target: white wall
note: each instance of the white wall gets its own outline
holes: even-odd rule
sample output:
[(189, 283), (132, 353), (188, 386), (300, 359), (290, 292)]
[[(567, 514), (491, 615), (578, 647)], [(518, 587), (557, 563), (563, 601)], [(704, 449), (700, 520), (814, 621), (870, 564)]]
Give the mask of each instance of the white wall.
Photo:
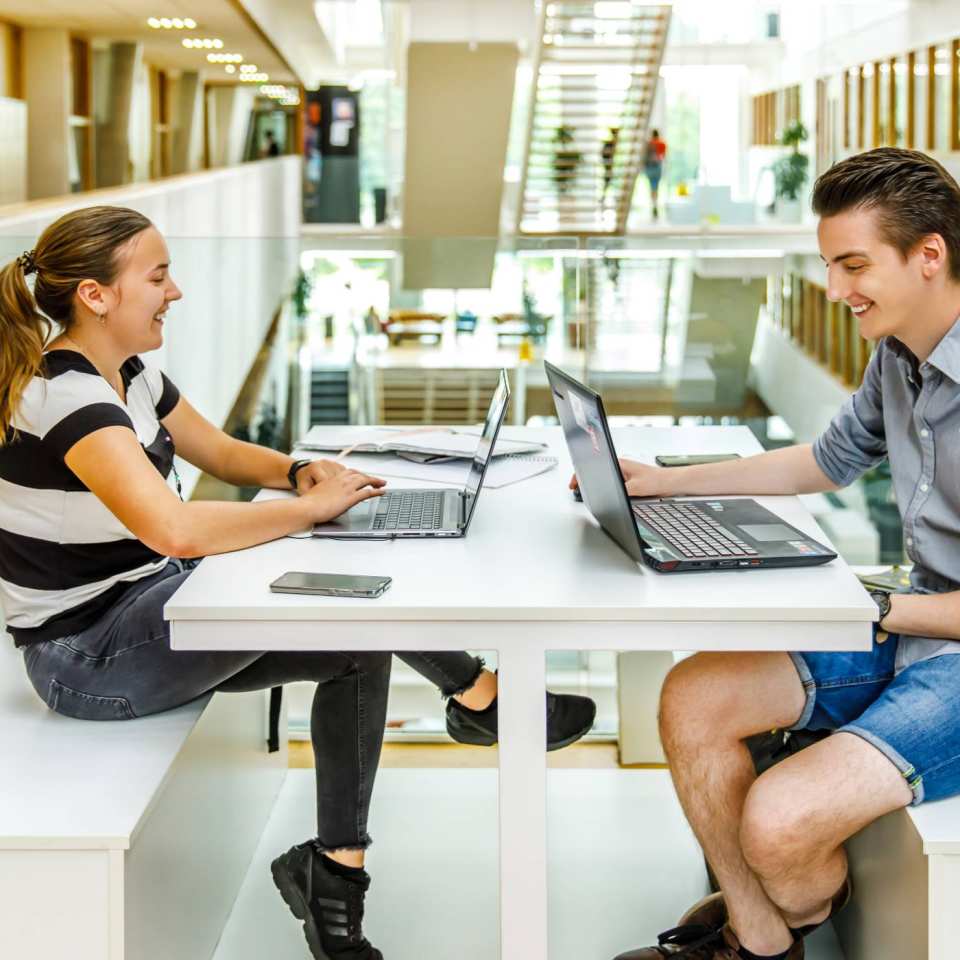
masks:
[[(6, 208), (0, 218), (0, 264), (33, 246), (40, 231), (64, 212), (95, 202), (131, 206), (151, 218), (167, 239), (172, 259), (172, 274), (184, 293), (184, 299), (173, 305), (167, 322), (164, 346), (146, 359), (161, 366), (206, 418), (219, 425), (225, 421), (255, 356), (275, 310), (292, 285), (297, 266), (301, 212), (301, 166), (299, 157), (289, 156), (99, 192), (94, 197), (78, 195)], [(185, 487), (191, 490), (197, 474), (191, 467), (182, 472)]]

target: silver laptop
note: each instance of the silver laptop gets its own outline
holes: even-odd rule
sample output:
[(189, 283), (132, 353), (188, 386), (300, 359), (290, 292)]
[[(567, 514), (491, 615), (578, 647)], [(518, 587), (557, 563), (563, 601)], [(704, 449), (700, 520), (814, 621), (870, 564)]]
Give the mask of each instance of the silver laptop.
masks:
[(505, 371), (501, 370), (498, 385), (492, 398), (483, 429), (463, 489), (423, 488), (399, 489), (358, 504), (334, 520), (314, 527), (313, 535), (319, 537), (361, 539), (375, 539), (460, 537), (465, 536), (474, 513), (484, 478), (508, 404), (510, 392)]

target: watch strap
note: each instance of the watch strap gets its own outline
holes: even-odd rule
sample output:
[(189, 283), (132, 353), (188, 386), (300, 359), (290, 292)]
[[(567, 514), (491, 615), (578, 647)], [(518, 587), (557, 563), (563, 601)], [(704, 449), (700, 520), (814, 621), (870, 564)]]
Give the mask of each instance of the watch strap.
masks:
[(297, 472), (303, 467), (312, 462), (307, 459), (302, 459), (300, 460), (295, 460), (291, 465), (288, 471), (287, 477), (291, 489), (296, 490), (297, 488)]

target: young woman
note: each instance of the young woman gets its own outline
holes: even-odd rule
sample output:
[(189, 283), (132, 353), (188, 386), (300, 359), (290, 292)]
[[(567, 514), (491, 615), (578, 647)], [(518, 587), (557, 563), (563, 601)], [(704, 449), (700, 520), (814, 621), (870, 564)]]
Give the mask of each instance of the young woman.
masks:
[[(173, 652), (162, 606), (200, 561), (192, 558), (250, 547), (335, 517), (356, 503), (381, 494), (384, 481), (326, 460), (297, 467), (288, 456), (231, 438), (201, 417), (163, 373), (144, 364), (138, 355), (160, 347), (169, 305), (182, 297), (172, 278), (166, 243), (147, 218), (132, 210), (101, 205), (66, 214), (43, 232), (35, 248), (0, 270), (0, 595), (8, 629), (24, 652), (26, 670), (35, 689), (53, 711), (83, 720), (123, 720), (171, 709), (210, 691), (251, 691), (301, 679), (317, 682), (310, 725), (317, 770), (317, 837), (293, 848), (273, 862), (274, 881), (305, 930), (314, 957), (377, 960), (382, 956), (362, 935), (361, 922), (369, 878), (363, 868), (368, 811), (384, 730), (390, 671), (389, 653), (277, 652)], [(496, 677), (465, 652), (403, 655), (448, 696), (447, 729), (460, 741), (496, 742)], [(227, 483), (298, 489), (298, 498), (260, 503), (182, 502), (167, 483), (175, 453)], [(593, 724), (594, 704), (586, 698), (548, 695), (548, 746), (554, 748), (576, 740)]]

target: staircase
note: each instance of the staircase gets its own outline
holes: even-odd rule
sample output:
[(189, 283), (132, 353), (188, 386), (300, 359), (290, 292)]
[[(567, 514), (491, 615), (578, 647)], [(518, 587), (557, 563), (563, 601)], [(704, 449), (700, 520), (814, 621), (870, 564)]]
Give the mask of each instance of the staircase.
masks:
[(635, 186), (642, 167), (650, 113), (669, 26), (671, 6), (660, 4), (643, 4), (627, 0), (549, 0), (543, 7), (517, 227), (519, 233), (623, 234)]

